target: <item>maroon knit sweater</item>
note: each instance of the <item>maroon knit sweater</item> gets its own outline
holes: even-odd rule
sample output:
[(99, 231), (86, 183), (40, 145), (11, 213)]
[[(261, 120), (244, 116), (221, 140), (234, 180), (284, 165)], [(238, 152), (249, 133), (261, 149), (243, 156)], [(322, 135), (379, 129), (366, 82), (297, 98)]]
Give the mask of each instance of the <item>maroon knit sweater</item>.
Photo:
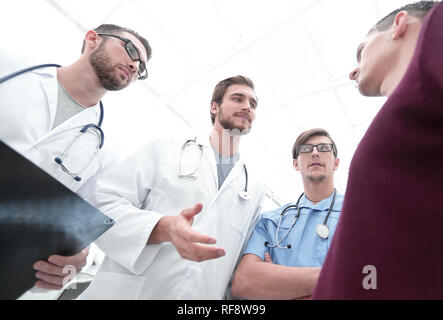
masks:
[[(431, 10), (423, 24), (414, 55), (402, 80), (374, 119), (359, 145), (351, 162), (346, 193), (339, 223), (313, 295), (313, 299), (443, 299), (443, 4), (441, 3)], [(367, 264), (376, 267), (363, 273)], [(365, 289), (364, 282), (373, 288)]]

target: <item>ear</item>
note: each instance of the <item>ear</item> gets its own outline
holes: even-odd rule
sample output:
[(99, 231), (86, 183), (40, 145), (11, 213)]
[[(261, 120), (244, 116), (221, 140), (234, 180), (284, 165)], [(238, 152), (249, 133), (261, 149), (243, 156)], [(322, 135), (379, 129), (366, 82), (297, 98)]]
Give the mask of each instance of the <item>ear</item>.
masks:
[(86, 34), (84, 39), (85, 41), (85, 52), (88, 50), (92, 51), (93, 50), (97, 48), (101, 43), (103, 40), (97, 33), (97, 32), (93, 30), (89, 30)]
[(333, 169), (335, 172), (338, 168), (339, 164), (339, 158), (336, 158), (335, 161)]
[(210, 112), (215, 115), (217, 115), (219, 111), (219, 106), (216, 102), (212, 101), (214, 102), (211, 102), (211, 107)]
[(300, 171), (300, 170), (297, 159), (293, 159), (293, 165), (296, 170), (296, 171)]
[(407, 24), (409, 16), (407, 12), (405, 11), (401, 11), (395, 16), (392, 28), (393, 28), (392, 32), (392, 38), (393, 40), (397, 40), (404, 36), (406, 32), (407, 28)]

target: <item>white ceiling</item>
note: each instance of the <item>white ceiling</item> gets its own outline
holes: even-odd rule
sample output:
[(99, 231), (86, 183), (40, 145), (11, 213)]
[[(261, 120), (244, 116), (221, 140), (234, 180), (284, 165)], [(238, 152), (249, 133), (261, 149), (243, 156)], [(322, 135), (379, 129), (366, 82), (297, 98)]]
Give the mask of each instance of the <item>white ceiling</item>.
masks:
[[(1, 46), (32, 56), (38, 61), (67, 65), (79, 57), (84, 32), (103, 23), (113, 23), (134, 29), (147, 38), (153, 48), (153, 56), (148, 64), (149, 76), (147, 80), (135, 83), (122, 92), (111, 92), (103, 99), (106, 109), (104, 128), (108, 139), (114, 139), (120, 143), (126, 156), (150, 140), (162, 136), (194, 137), (194, 132), (210, 132), (209, 107), (213, 89), (217, 82), (227, 77), (239, 74), (247, 75), (255, 82), (259, 103), (256, 119), (251, 133), (243, 138), (241, 149), (242, 156), (249, 159), (248, 166), (259, 172), (270, 197), (283, 203), (295, 200), (302, 190), (301, 177), (292, 167), (291, 150), (294, 140), (302, 131), (315, 127), (322, 127), (328, 130), (336, 142), (339, 150), (340, 166), (336, 174), (336, 186), (341, 192), (345, 191), (349, 164), (357, 145), (371, 121), (383, 103), (385, 98), (366, 98), (361, 96), (347, 76), (355, 62), (356, 48), (371, 26), (386, 14), (413, 0), (273, 0), (161, 0), (16, 0), (1, 2), (0, 19), (2, 34)], [(268, 199), (264, 208), (275, 207), (275, 203)]]

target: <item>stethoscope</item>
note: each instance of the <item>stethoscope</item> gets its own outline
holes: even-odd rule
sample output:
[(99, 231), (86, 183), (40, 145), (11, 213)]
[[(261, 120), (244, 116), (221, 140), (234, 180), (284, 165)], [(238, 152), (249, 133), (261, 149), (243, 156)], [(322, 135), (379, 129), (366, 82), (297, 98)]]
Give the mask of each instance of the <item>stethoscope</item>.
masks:
[[(291, 248), (291, 244), (284, 246), (280, 246), (280, 243), (286, 238), (288, 234), (295, 224), (300, 215), (300, 208), (299, 203), (304, 194), (304, 191), (299, 197), (295, 205), (289, 205), (283, 209), (280, 215), (279, 221), (276, 232), (275, 239), (275, 244), (271, 246), (267, 240), (264, 245), (270, 248), (290, 249)], [(278, 238), (279, 231), (283, 215), (292, 208), (297, 208), (297, 213), (292, 223), (289, 228), (280, 240)], [(317, 225), (316, 232), (319, 237), (326, 240), (329, 236), (329, 229), (326, 224), (335, 202), (336, 196), (336, 190), (334, 187), (333, 198), (331, 204), (328, 211), (322, 224)]]
[[(104, 115), (104, 110), (102, 102), (100, 100), (100, 114), (98, 124), (88, 124), (83, 127), (64, 151), (60, 157), (56, 157), (54, 160), (61, 168), (64, 172), (71, 176), (75, 181), (81, 181), (81, 177), (79, 175), (92, 163), (93, 159), (97, 153), (102, 147), (104, 143), (104, 133), (101, 127), (103, 121)], [(63, 160), (75, 142), (77, 142), (83, 134), (85, 134), (89, 130), (95, 130), (99, 133), (98, 137), (98, 143), (95, 151), (88, 163), (80, 170), (76, 173), (72, 172), (63, 164)], [(0, 84), (1, 84), (15, 77), (20, 75), (37, 69), (49, 67), (62, 67), (57, 64), (41, 64), (20, 70), (0, 78)]]
[[(182, 178), (196, 178), (196, 173), (198, 172), (200, 164), (202, 159), (203, 153), (203, 145), (196, 142), (197, 136), (193, 139), (189, 139), (183, 144), (181, 148), (180, 157), (178, 163), (178, 176)], [(191, 144), (198, 146), (200, 154), (199, 160), (197, 165), (193, 171), (189, 173), (183, 173), (182, 165), (181, 165), (183, 154), (187, 146), (193, 145)], [(247, 169), (245, 164), (243, 164), (244, 171), (245, 175), (245, 184), (244, 189), (239, 191), (238, 196), (245, 200), (250, 200), (251, 198), (248, 191), (248, 174)]]

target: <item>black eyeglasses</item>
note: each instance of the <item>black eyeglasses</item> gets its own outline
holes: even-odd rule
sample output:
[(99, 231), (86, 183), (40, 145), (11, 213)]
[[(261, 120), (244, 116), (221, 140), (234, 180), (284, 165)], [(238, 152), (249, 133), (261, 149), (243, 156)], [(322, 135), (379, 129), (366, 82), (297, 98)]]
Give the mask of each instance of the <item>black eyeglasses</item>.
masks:
[(312, 152), (314, 147), (316, 147), (319, 153), (320, 152), (329, 152), (334, 150), (334, 148), (333, 144), (326, 144), (322, 143), (322, 144), (313, 145), (309, 144), (305, 144), (301, 145), (298, 146), (298, 152), (301, 153), (310, 153)]
[(141, 80), (147, 79), (148, 75), (145, 64), (141, 59), (141, 57), (137, 48), (133, 43), (131, 40), (116, 35), (104, 33), (98, 33), (98, 35), (103, 36), (113, 37), (118, 39), (124, 42), (125, 44), (125, 48), (129, 56), (133, 61), (137, 61), (139, 62), (138, 75), (139, 75), (138, 79)]

